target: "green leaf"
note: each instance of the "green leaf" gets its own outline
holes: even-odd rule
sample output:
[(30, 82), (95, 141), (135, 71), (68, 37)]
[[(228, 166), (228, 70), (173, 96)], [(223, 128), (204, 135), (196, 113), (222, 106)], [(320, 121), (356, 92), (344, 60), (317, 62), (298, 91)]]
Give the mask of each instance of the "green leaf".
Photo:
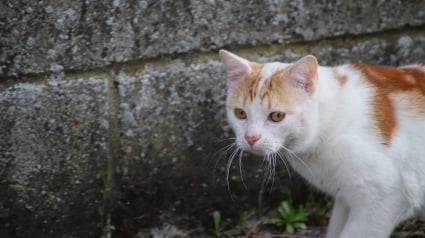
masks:
[(240, 224), (242, 228), (242, 229), (246, 228), (248, 219), (249, 217), (249, 215), (247, 211), (243, 211), (240, 215)]
[(306, 229), (307, 227), (305, 223), (294, 223), (294, 227), (298, 229)]
[(220, 212), (216, 210), (212, 213), (214, 224), (214, 228), (216, 233), (219, 233), (220, 231), (221, 216)]
[(297, 214), (294, 212), (292, 212), (288, 214), (287, 217), (287, 221), (290, 222), (294, 221)]
[(224, 235), (231, 236), (233, 235), (237, 235), (241, 234), (241, 230), (236, 228), (232, 229), (226, 230), (221, 233)]
[(290, 234), (293, 234), (294, 232), (294, 226), (293, 228), (292, 224), (287, 224), (286, 227), (286, 232)]
[(308, 217), (308, 214), (305, 212), (300, 211), (296, 213), (293, 218), (293, 221), (306, 221)]
[(282, 218), (285, 218), (287, 215), (283, 207), (284, 206), (279, 206), (277, 209), (278, 212)]
[(284, 201), (283, 203), (282, 201), (282, 207), (285, 213), (288, 214), (291, 212), (291, 209), (288, 201)]
[(309, 215), (308, 210), (303, 206), (299, 206), (298, 209), (294, 209), (292, 206), (291, 200), (284, 200), (280, 204), (272, 214), (271, 212), (271, 217), (264, 223), (271, 224), (276, 226), (281, 227), (285, 226), (285, 232), (289, 234), (293, 234), (296, 229), (306, 229), (306, 225), (305, 223), (308, 219)]
[(267, 220), (266, 223), (266, 224), (270, 224), (275, 225), (280, 227), (283, 226), (284, 223), (282, 219), (278, 218), (271, 218)]

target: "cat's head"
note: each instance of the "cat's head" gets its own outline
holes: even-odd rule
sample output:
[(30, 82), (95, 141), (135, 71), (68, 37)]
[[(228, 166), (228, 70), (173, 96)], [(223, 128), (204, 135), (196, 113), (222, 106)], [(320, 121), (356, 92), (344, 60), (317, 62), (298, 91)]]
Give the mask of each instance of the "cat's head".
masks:
[(307, 56), (292, 64), (275, 63), (257, 64), (224, 50), (219, 50), (220, 58), (224, 64), (228, 87), (226, 108), (228, 120), (235, 133), (237, 146), (246, 151), (261, 155), (266, 155), (282, 151), (300, 152), (308, 148), (312, 141), (316, 136), (318, 128), (318, 106), (317, 97), (318, 65), (315, 56)]

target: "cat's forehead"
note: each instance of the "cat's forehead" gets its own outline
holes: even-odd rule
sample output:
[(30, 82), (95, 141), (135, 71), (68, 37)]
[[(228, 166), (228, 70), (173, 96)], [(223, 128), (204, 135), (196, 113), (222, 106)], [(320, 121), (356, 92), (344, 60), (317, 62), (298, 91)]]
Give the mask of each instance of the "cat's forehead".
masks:
[(277, 62), (270, 62), (272, 63), (268, 63), (262, 64), (261, 71), (261, 78), (264, 82), (264, 80), (269, 78), (274, 74), (277, 72), (282, 70), (288, 66), (288, 65), (283, 63)]
[(269, 108), (272, 106), (283, 106), (286, 108), (293, 107), (299, 100), (299, 95), (298, 97), (299, 90), (295, 90), (291, 87), (287, 87), (282, 77), (283, 73), (290, 64), (287, 64), (276, 62), (260, 64), (251, 61), (249, 64), (251, 70), (244, 80), (239, 81), (235, 88), (234, 87), (229, 96), (229, 103), (234, 104), (241, 104), (244, 106), (249, 106), (252, 102), (261, 104)]

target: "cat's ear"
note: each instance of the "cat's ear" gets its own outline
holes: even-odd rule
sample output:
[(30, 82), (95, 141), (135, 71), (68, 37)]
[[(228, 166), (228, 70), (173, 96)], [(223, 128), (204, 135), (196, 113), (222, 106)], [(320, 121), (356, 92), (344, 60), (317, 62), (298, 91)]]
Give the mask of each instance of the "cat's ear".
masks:
[(220, 50), (219, 53), (221, 59), (224, 64), (225, 68), (225, 73), (227, 80), (231, 83), (243, 78), (251, 72), (251, 68), (249, 65), (249, 61), (238, 56), (225, 50)]
[(285, 78), (289, 78), (295, 87), (304, 89), (311, 96), (314, 92), (318, 77), (318, 63), (315, 57), (311, 55), (307, 55), (295, 63), (291, 66), (290, 66), (289, 70), (285, 72)]

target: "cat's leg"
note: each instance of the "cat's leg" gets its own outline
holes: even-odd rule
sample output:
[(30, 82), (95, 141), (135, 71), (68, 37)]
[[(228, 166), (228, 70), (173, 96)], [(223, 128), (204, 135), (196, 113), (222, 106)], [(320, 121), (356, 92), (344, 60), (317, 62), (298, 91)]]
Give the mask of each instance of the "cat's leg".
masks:
[(339, 237), (340, 238), (354, 238), (363, 237), (384, 238), (388, 238), (396, 225), (401, 221), (409, 207), (405, 199), (402, 195), (393, 193), (385, 196), (372, 198), (364, 197), (363, 203), (359, 203), (355, 206), (350, 208), (350, 210), (347, 221)]
[(337, 198), (334, 203), (329, 224), (326, 236), (326, 238), (337, 238), (341, 232), (347, 220), (349, 210), (346, 204), (342, 200)]

